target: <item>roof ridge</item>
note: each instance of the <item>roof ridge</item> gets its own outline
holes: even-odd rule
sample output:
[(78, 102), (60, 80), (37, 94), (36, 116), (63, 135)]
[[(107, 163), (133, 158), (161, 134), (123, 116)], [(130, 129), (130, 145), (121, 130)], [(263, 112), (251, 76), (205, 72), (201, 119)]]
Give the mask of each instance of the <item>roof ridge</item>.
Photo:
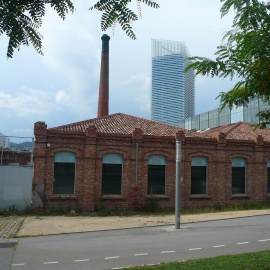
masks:
[(209, 128), (211, 129), (203, 132), (201, 133), (206, 134), (212, 135), (210, 134), (217, 131), (219, 131), (221, 129), (226, 127), (230, 125), (231, 124), (224, 124), (224, 125), (217, 127), (213, 128)]
[(125, 115), (135, 118), (148, 121), (149, 122), (154, 122), (160, 125), (174, 127), (174, 128), (178, 128), (182, 130), (187, 130), (173, 125), (167, 124), (160, 122), (149, 119), (144, 118), (140, 117), (127, 114), (123, 113), (117, 113), (120, 114)]
[(76, 122), (67, 124), (54, 127), (48, 129), (55, 129), (62, 128), (74, 125), (77, 124), (75, 125), (82, 123), (87, 123), (87, 122), (96, 120), (101, 119), (108, 118), (115, 115), (120, 114), (122, 113), (117, 113), (109, 115), (102, 117), (99, 118), (97, 117), (89, 119)]
[(233, 125), (225, 134), (226, 136), (239, 126), (244, 122), (240, 121), (234, 124)]

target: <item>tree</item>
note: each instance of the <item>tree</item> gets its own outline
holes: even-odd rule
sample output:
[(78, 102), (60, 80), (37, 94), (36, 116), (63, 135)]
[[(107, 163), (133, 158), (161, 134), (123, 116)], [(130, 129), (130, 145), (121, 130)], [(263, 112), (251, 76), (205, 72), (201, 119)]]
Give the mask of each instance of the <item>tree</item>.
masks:
[(8, 36), (9, 39), (7, 51), (7, 58), (12, 58), (15, 49), (19, 50), (21, 45), (29, 45), (30, 42), (38, 53), (43, 54), (41, 49), (42, 45), (42, 35), (38, 30), (42, 24), (42, 19), (45, 14), (45, 9), (46, 5), (49, 5), (55, 9), (59, 16), (63, 19), (65, 19), (66, 13), (74, 11), (74, 7), (73, 3), (69, 0), (0, 0), (0, 36), (4, 33)]
[[(221, 8), (221, 16), (224, 16), (233, 8), (236, 12), (231, 30), (224, 34), (222, 45), (217, 48), (216, 59), (212, 60), (204, 57), (192, 57), (188, 59), (195, 61), (186, 70), (193, 68), (196, 70), (196, 74), (216, 76), (223, 78), (230, 76), (232, 78), (237, 77), (239, 80), (231, 90), (227, 92), (223, 92), (219, 95), (221, 103), (220, 107), (221, 111), (227, 104), (231, 109), (233, 105), (239, 106), (241, 105), (246, 106), (251, 99), (259, 98), (270, 104), (270, 15), (270, 4), (262, 1), (254, 0), (220, 0), (224, 3)], [(255, 127), (265, 128), (267, 124), (270, 124), (270, 110), (265, 110), (258, 113), (260, 123)]]
[[(126, 6), (134, 0), (100, 0), (93, 6), (89, 9), (96, 9), (103, 12), (101, 19), (101, 27), (102, 31), (106, 31), (108, 28), (113, 27), (113, 29), (118, 22), (123, 30), (129, 36), (133, 39), (137, 39), (131, 27), (131, 23), (138, 20), (138, 16), (131, 10)], [(141, 17), (141, 8), (140, 3), (144, 3), (151, 7), (156, 8), (160, 8), (158, 4), (151, 0), (136, 0), (138, 9), (139, 17)]]
[[(42, 24), (42, 20), (45, 15), (45, 7), (50, 5), (63, 20), (69, 12), (73, 13), (75, 9), (74, 5), (71, 0), (0, 0), (0, 36), (5, 33), (9, 39), (7, 51), (7, 58), (12, 58), (15, 49), (19, 50), (21, 45), (27, 45), (32, 44), (34, 48), (38, 53), (42, 54), (42, 36), (39, 30)], [(89, 9), (96, 9), (103, 12), (101, 19), (101, 27), (103, 31), (114, 26), (118, 22), (127, 35), (134, 39), (136, 38), (131, 26), (130, 23), (134, 21), (138, 20), (138, 16), (131, 10), (127, 7), (129, 3), (135, 0), (101, 0)], [(160, 7), (154, 2), (150, 0), (136, 0), (140, 16), (140, 2), (144, 3), (154, 8)]]

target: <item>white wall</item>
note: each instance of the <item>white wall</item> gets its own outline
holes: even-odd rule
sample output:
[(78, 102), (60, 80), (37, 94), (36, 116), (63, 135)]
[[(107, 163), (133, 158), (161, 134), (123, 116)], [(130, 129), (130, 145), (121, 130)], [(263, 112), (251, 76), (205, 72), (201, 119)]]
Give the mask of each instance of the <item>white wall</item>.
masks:
[(33, 167), (29, 167), (1, 166), (0, 169), (0, 211), (4, 211), (15, 208), (14, 209), (22, 211), (27, 209), (31, 207), (32, 180), (33, 176)]
[(0, 131), (0, 147), (6, 148), (10, 148), (10, 139), (9, 137), (5, 137), (5, 134), (2, 134)]

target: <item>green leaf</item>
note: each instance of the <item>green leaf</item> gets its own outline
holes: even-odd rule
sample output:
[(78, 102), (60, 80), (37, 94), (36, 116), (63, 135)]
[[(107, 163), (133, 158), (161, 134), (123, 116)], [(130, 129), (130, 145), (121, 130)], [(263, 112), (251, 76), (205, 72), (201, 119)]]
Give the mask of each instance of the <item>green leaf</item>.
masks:
[[(196, 70), (196, 75), (201, 74), (201, 75), (216, 76), (223, 78), (230, 76), (231, 79), (237, 77), (239, 80), (232, 89), (225, 93), (221, 93), (218, 97), (221, 101), (221, 109), (228, 105), (231, 107), (234, 105), (238, 106), (242, 105), (246, 106), (250, 100), (257, 98), (261, 98), (269, 103), (270, 91), (270, 4), (262, 1), (254, 0), (221, 0), (223, 3), (221, 10), (221, 15), (224, 16), (233, 8), (236, 13), (233, 22), (232, 29), (223, 35), (222, 44), (217, 47), (216, 56), (216, 60), (200, 57), (189, 57), (193, 62), (186, 70), (193, 68)], [(264, 127), (269, 119), (268, 114), (267, 112), (259, 114), (260, 122), (257, 126)]]

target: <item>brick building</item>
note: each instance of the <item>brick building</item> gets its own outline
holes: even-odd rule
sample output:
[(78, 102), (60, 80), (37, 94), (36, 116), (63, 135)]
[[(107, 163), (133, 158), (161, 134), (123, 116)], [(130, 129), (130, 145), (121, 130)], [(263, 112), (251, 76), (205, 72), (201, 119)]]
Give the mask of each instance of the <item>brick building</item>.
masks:
[(0, 158), (1, 162), (0, 164), (5, 166), (12, 165), (26, 166), (30, 164), (31, 162), (31, 152), (27, 151), (17, 151), (7, 148), (0, 148), (0, 153), (1, 157)]
[(263, 201), (270, 197), (270, 129), (254, 131), (250, 124), (239, 122), (235, 124), (227, 125), (200, 133), (124, 114), (119, 113), (102, 117), (48, 129), (44, 122), (36, 122), (34, 130), (36, 139), (34, 173), (34, 186), (39, 192), (44, 207), (64, 208), (69, 207), (73, 208), (79, 207), (85, 210), (93, 210), (98, 205), (101, 197), (106, 207), (133, 209), (143, 206), (147, 198), (153, 196), (157, 198), (162, 208), (174, 208), (175, 198), (175, 173), (176, 139), (180, 139), (182, 143), (181, 157), (182, 161), (181, 168), (183, 180), (181, 186), (181, 207), (186, 208), (212, 207), (219, 203), (230, 205), (236, 202), (240, 203), (256, 201)]
[(270, 197), (270, 129), (253, 131), (253, 127), (249, 124), (241, 122), (202, 132), (186, 130), (181, 128), (120, 113), (109, 116), (109, 36), (102, 35), (102, 48), (98, 111), (97, 118), (48, 129), (45, 122), (36, 122), (34, 128), (34, 133), (36, 138), (34, 172), (34, 194), (39, 196), (39, 207), (68, 208), (80, 207), (84, 210), (93, 210), (99, 204), (101, 197), (105, 207), (133, 209), (143, 206), (148, 197), (155, 196), (163, 208), (174, 208), (175, 201), (176, 139), (181, 140), (181, 169), (183, 178), (181, 192), (182, 208), (189, 208), (213, 207), (218, 203), (229, 204), (256, 201), (263, 201)]

